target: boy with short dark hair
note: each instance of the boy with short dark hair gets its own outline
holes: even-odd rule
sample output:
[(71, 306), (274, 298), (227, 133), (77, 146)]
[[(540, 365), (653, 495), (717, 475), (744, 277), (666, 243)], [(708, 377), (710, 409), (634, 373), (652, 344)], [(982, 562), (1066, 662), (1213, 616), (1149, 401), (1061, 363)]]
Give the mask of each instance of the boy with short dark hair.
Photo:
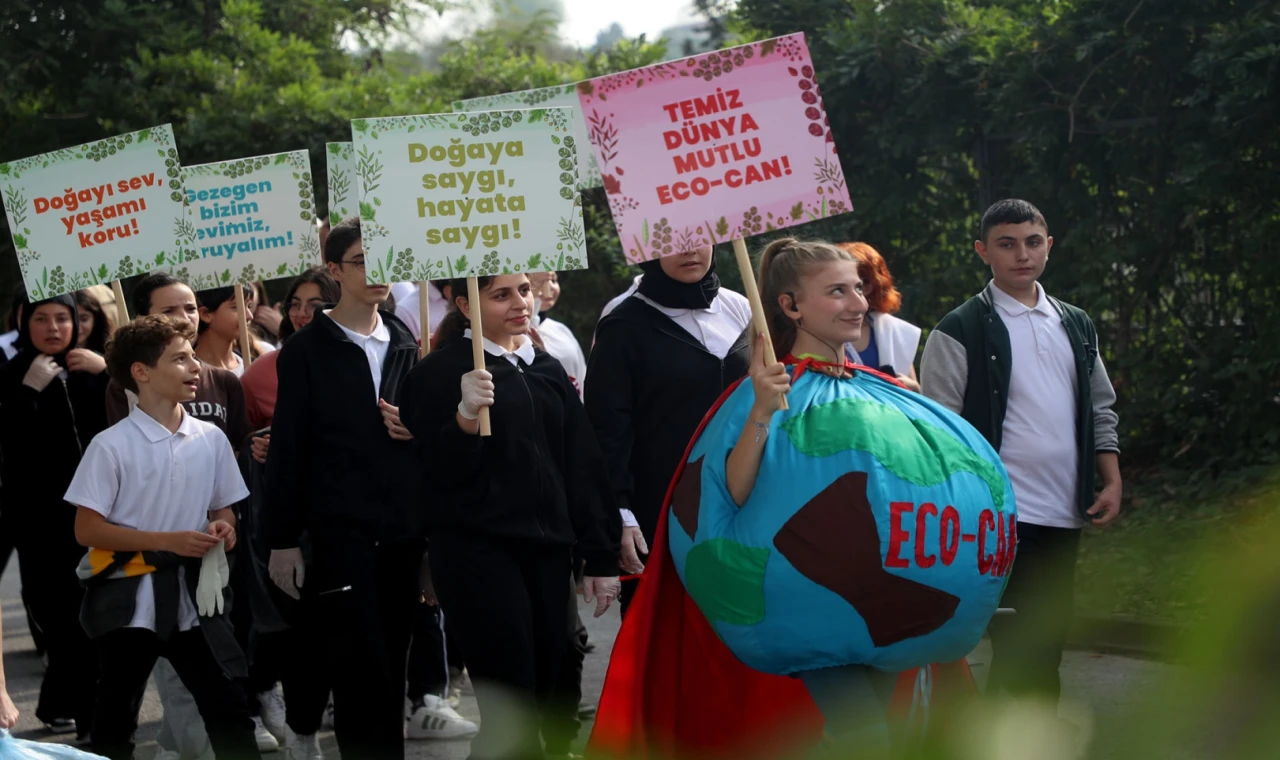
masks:
[[(1056, 702), (1060, 694), (1059, 663), (1072, 618), (1075, 567), (1081, 530), (1087, 520), (1100, 528), (1119, 516), (1122, 486), (1118, 463), (1117, 415), (1111, 408), (1116, 398), (1100, 355), (1096, 328), (1086, 312), (1049, 296), (1038, 283), (1053, 244), (1043, 214), (1026, 200), (997, 201), (983, 216), (975, 249), (993, 274), (987, 288), (944, 317), (928, 337), (921, 365), (921, 392), (965, 417), (999, 452), (1013, 485), (1017, 507), (1017, 557), (1001, 603), (1016, 610), (1015, 616), (993, 618), (990, 628), (994, 652), (988, 691), (1004, 687), (1016, 696), (1036, 694)], [(1095, 471), (1101, 474), (1101, 492), (1095, 495)]]
[(259, 757), (243, 690), (231, 679), (245, 677), (245, 661), (228, 620), (221, 612), (200, 616), (192, 600), (205, 592), (201, 559), (221, 543), (235, 548), (235, 518), (230, 507), (248, 495), (228, 440), (221, 430), (188, 414), (182, 406), (197, 394), (200, 372), (190, 343), (195, 331), (190, 322), (148, 315), (120, 328), (108, 345), (106, 361), (112, 377), (139, 397), (130, 415), (92, 439), (64, 499), (78, 507), (75, 528), (77, 540), (90, 549), (79, 571), (87, 590), (80, 621), (99, 647), (99, 683), (91, 735), (95, 752), (116, 760), (131, 759), (139, 707), (151, 671), (158, 657), (167, 658), (193, 695), (217, 756), (222, 760)]
[[(418, 579), (425, 548), (424, 500), (416, 474), (421, 470), (397, 406), (405, 379), (418, 360), (418, 343), (403, 322), (385, 308), (390, 287), (368, 284), (359, 218), (333, 225), (323, 251), (330, 272), (341, 287), (340, 301), (332, 309), (317, 310), (312, 321), (287, 340), (277, 362), (280, 393), (274, 415), (266, 474), (268, 510), (265, 517), (271, 578), (286, 594), (302, 600), (303, 615), (324, 639), (330, 659), (315, 666), (331, 668), (337, 739), (344, 760), (398, 760), (404, 756), (406, 664), (410, 638), (422, 591)], [(299, 541), (304, 531), (310, 540), (311, 560), (305, 563)], [(290, 750), (312, 756), (313, 734), (301, 748)], [(443, 721), (454, 721), (454, 715), (438, 714)]]

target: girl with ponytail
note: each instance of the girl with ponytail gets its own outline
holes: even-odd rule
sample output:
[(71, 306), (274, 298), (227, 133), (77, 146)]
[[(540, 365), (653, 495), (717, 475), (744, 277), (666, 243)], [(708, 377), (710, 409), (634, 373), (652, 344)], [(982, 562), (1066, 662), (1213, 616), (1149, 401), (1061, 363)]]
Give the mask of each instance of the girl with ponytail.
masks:
[[(824, 242), (803, 242), (788, 238), (772, 242), (761, 255), (758, 286), (778, 361), (767, 365), (763, 334), (755, 335), (748, 380), (722, 398), (688, 448), (671, 482), (654, 556), (630, 614), (640, 618), (615, 643), (613, 661), (626, 664), (610, 671), (596, 724), (595, 750), (626, 754), (636, 747), (618, 728), (621, 716), (670, 741), (662, 755), (749, 753), (785, 724), (798, 745), (772, 755), (805, 756), (815, 728), (826, 734), (832, 757), (885, 755), (890, 746), (887, 707), (896, 684), (927, 705), (936, 664), (959, 661), (978, 643), (998, 603), (1016, 542), (1013, 492), (998, 456), (982, 436), (957, 415), (876, 371), (845, 361), (845, 345), (858, 341), (868, 307), (855, 255)], [(657, 706), (666, 693), (680, 693), (683, 706), (676, 727)], [(729, 700), (738, 700), (740, 712), (724, 712)], [(940, 543), (938, 526), (957, 539)], [(701, 615), (683, 613), (691, 600)]]

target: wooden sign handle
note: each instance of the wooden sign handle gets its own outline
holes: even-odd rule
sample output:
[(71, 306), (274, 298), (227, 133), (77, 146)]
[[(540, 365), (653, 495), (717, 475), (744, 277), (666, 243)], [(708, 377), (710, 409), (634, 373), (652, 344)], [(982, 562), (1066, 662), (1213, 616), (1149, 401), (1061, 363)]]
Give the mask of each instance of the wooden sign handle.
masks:
[(236, 306), (239, 319), (241, 354), (242, 363), (246, 369), (251, 365), (252, 344), (250, 338), (246, 301), (244, 294), (244, 286), (238, 283), (234, 285), (235, 292)]
[(417, 284), (418, 290), (420, 329), (420, 359), (430, 354), (432, 335), (430, 329), (429, 298), (429, 282), (420, 280)]
[[(467, 281), (472, 339), (474, 369), (485, 369), (486, 365), (483, 339), (480, 299), (480, 290), (477, 277), (469, 277)], [(491, 429), (489, 407), (481, 407), (479, 411), (479, 418), (480, 436), (485, 437), (491, 436)]]
[(120, 279), (112, 280), (111, 286), (114, 297), (118, 323), (117, 326), (123, 326), (128, 323), (129, 319), (128, 309), (125, 300)]
[[(754, 334), (763, 334), (764, 338), (765, 361), (769, 366), (777, 361), (774, 350), (756, 279), (744, 238), (738, 237), (731, 240), (745, 291), (751, 306), (753, 330)], [(780, 410), (790, 409), (784, 394), (781, 400)]]

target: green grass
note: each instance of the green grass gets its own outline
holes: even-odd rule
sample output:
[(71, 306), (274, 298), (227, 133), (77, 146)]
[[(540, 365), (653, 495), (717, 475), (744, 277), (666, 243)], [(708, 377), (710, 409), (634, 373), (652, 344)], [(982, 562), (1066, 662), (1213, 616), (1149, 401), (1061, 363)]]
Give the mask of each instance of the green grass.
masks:
[(1079, 615), (1126, 615), (1177, 623), (1191, 623), (1200, 620), (1213, 594), (1219, 592), (1201, 581), (1214, 568), (1249, 545), (1264, 521), (1275, 519), (1280, 507), (1280, 465), (1243, 470), (1218, 477), (1161, 474), (1125, 486), (1127, 493), (1121, 520), (1106, 530), (1086, 530), (1077, 571), (1076, 610)]

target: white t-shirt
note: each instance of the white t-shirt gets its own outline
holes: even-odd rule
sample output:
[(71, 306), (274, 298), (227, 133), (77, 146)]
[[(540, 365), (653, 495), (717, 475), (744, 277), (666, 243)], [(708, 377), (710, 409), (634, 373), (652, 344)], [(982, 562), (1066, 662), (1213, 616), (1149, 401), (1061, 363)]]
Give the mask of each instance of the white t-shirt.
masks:
[(399, 282), (392, 283), (390, 287), (391, 295), (397, 307), (413, 294), (416, 293), (417, 287), (416, 283), (410, 282)]
[[(203, 531), (209, 522), (209, 512), (231, 506), (249, 496), (229, 441), (220, 429), (185, 413), (175, 434), (137, 407), (127, 417), (96, 436), (87, 448), (65, 496), (67, 502), (97, 512), (114, 525), (141, 531), (164, 532)], [(155, 630), (156, 609), (151, 575), (144, 575), (137, 591), (135, 614), (127, 627)], [(184, 569), (179, 568), (178, 630), (186, 631), (198, 625), (197, 612), (187, 591)]]
[(542, 320), (538, 326), (538, 331), (549, 354), (560, 362), (576, 388), (581, 399), (583, 395), (583, 385), (587, 368), (585, 357), (576, 337), (566, 325), (556, 320), (548, 318)]
[[(356, 346), (363, 350), (368, 361), (373, 381), (374, 395), (374, 401), (376, 405), (380, 397), (382, 366), (385, 361), (389, 348), (390, 340), (389, 330), (375, 311), (375, 326), (371, 334), (366, 336), (352, 330), (339, 323), (335, 319), (334, 324), (338, 326)], [(332, 310), (325, 310), (325, 314), (330, 315)]]
[(668, 317), (691, 335), (710, 353), (723, 360), (751, 321), (750, 303), (746, 297), (725, 288), (720, 288), (710, 307), (706, 309), (673, 309), (660, 305), (638, 292), (634, 296), (647, 303)]
[(637, 292), (640, 283), (644, 275), (637, 275), (628, 289), (608, 302), (602, 311), (601, 320), (610, 313), (628, 297)]
[[(393, 286), (393, 294), (396, 300), (395, 314), (406, 325), (417, 340), (422, 341), (420, 321), (419, 290), (415, 285), (406, 283), (407, 287), (402, 294), (395, 291), (396, 286)], [(428, 339), (435, 332), (448, 309), (448, 304), (445, 298), (435, 287), (427, 285), (429, 300), (428, 305), (430, 322), (427, 333)]]
[(991, 289), (996, 312), (1009, 332), (1012, 365), (1000, 453), (1012, 483), (1020, 522), (1059, 528), (1080, 528), (1083, 524), (1076, 503), (1078, 453), (1076, 435), (1077, 372), (1072, 347), (1057, 310), (1049, 302), (1043, 289), (1037, 285), (1038, 299), (1034, 308), (1029, 308), (995, 286)]

